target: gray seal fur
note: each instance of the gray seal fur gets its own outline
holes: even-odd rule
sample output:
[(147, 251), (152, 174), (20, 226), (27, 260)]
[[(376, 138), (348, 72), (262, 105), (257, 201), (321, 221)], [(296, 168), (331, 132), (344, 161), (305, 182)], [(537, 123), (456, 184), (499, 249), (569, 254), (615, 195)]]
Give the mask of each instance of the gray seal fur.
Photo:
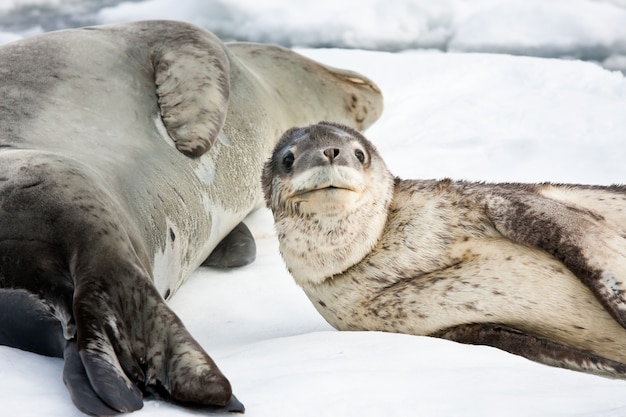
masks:
[(278, 46), (240, 43), (224, 44), (210, 32), (182, 22), (148, 21), (53, 32), (0, 47), (0, 307), (0, 344), (65, 358), (64, 381), (77, 407), (88, 414), (107, 415), (141, 409), (143, 395), (149, 394), (183, 404), (241, 412), (243, 408), (232, 395), (230, 383), (165, 302), (206, 258), (209, 265), (238, 266), (254, 259), (254, 242), (241, 220), (263, 201), (259, 179), (263, 165), (282, 131), (292, 126), (330, 118), (364, 129), (382, 113), (382, 97), (376, 85), (356, 73), (330, 68)]
[(406, 180), (394, 178), (372, 143), (354, 129), (334, 123), (323, 123), (287, 130), (263, 170), (265, 199), (274, 216), (280, 250), (288, 269), (319, 312), (333, 326), (341, 330), (374, 330), (440, 337), (465, 343), (490, 345), (545, 364), (612, 377), (626, 378), (626, 297), (624, 292), (626, 275), (626, 187), (554, 184), (479, 183), (449, 180)]

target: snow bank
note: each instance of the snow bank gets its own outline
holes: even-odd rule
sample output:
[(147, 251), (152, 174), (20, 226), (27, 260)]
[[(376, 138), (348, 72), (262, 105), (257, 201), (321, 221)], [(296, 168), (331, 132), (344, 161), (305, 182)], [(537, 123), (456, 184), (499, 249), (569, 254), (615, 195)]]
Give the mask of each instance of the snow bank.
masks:
[[(225, 39), (278, 43), (286, 46), (351, 48), (394, 51), (410, 49), (436, 48), (443, 51), (490, 52), (547, 57), (571, 57), (602, 62), (610, 59), (609, 68), (626, 70), (622, 57), (626, 54), (626, 0), (438, 0), (368, 0), (352, 1), (320, 0), (299, 0), (287, 2), (276, 0), (147, 0), (143, 1), (99, 0), (0, 0), (0, 28), (23, 35), (70, 26), (148, 19), (178, 19), (192, 22), (212, 30)], [(0, 42), (6, 42), (10, 37), (0, 35)]]

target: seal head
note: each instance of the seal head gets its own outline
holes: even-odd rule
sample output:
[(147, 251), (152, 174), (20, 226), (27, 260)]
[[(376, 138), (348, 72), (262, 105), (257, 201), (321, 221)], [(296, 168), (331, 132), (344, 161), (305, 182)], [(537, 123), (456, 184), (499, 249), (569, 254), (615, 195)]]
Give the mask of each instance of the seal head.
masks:
[(386, 222), (388, 206), (391, 200), (394, 182), (393, 177), (373, 145), (357, 131), (335, 123), (322, 122), (312, 126), (291, 129), (284, 133), (276, 147), (272, 157), (265, 165), (262, 180), (267, 205), (272, 211), (279, 231), (290, 235), (289, 244), (281, 238), (280, 249), (295, 280), (300, 284), (322, 282), (326, 277), (340, 273), (361, 260), (374, 247)]

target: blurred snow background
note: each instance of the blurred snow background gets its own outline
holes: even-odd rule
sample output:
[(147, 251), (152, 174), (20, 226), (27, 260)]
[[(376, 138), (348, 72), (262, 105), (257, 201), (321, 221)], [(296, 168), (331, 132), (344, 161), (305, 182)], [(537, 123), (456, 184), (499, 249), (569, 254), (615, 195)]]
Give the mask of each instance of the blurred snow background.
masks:
[(444, 51), (503, 53), (547, 57), (576, 58), (601, 62), (609, 68), (626, 69), (626, 0), (371, 0), (349, 1), (323, 0), (310, 1), (252, 0), (159, 0), (137, 1), (101, 0), (0, 0), (0, 27), (4, 32), (0, 40), (56, 29), (129, 20), (164, 18), (185, 20), (210, 29), (224, 39), (278, 43), (286, 46), (351, 48), (392, 51), (421, 48), (432, 48)]

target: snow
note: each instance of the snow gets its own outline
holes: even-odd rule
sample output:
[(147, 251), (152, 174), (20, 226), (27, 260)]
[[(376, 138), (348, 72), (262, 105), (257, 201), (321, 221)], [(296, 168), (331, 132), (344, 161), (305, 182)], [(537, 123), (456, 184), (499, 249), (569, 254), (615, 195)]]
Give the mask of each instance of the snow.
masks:
[(572, 57), (601, 62), (609, 60), (610, 68), (626, 70), (622, 56), (626, 55), (626, 0), (358, 0), (346, 1), (326, 0), (285, 2), (280, 0), (147, 0), (0, 0), (0, 28), (5, 27), (5, 33), (0, 32), (0, 42), (6, 42), (20, 36), (71, 26), (146, 19), (178, 19), (188, 21), (210, 29), (225, 39), (256, 41), (303, 47), (332, 47), (395, 51), (420, 48), (434, 48), (444, 51), (505, 53), (546, 57)]
[(441, 1), (415, 0), (362, 0), (358, 2), (338, 2), (334, 0), (319, 0), (312, 2), (299, 2), (297, 7), (284, 7), (284, 2), (267, 0), (260, 2), (252, 0), (211, 1), (189, 0), (152, 0), (138, 3), (126, 3), (101, 10), (99, 17), (103, 22), (142, 18), (183, 17), (236, 39), (253, 39), (283, 44), (307, 46), (333, 45), (341, 47), (375, 49), (402, 49), (420, 47), (449, 48), (456, 51), (501, 51), (518, 54), (565, 55), (588, 57), (593, 59), (606, 58), (612, 50), (626, 51), (626, 11), (620, 3), (583, 0), (519, 0), (515, 1), (477, 0), (445, 0)]
[[(270, 212), (261, 208), (245, 220), (257, 238), (258, 259), (249, 266), (232, 270), (200, 268), (169, 303), (229, 378), (238, 397), (246, 406), (248, 416), (360, 416), (481, 416), (626, 416), (626, 381), (613, 380), (540, 365), (489, 347), (462, 345), (432, 338), (372, 332), (337, 332), (325, 323), (289, 275), (280, 258)], [(590, 62), (497, 54), (414, 50), (397, 53), (358, 50), (298, 48), (300, 52), (330, 65), (358, 70), (376, 82), (385, 94), (385, 113), (366, 133), (379, 149), (394, 173), (406, 178), (459, 178), (490, 181), (547, 181), (604, 184), (626, 182), (626, 80), (620, 72), (608, 70)], [(467, 1), (415, 2), (362, 0), (358, 9), (336, 1), (297, 2), (298, 7), (283, 8), (277, 0), (247, 1), (152, 0), (138, 3), (122, 3), (93, 13), (92, 17), (108, 21), (164, 17), (190, 20), (207, 19), (209, 6), (217, 7), (217, 20), (259, 37), (306, 45), (306, 38), (331, 46), (369, 48), (399, 42), (411, 29), (434, 45), (442, 39), (498, 45), (513, 49), (536, 42), (544, 52), (556, 45), (566, 45), (571, 56), (600, 42), (623, 61), (624, 1), (507, 1), (485, 0)], [(8, 416), (80, 416), (61, 381), (62, 361), (0, 346), (0, 414)], [(560, 9), (565, 19), (551, 33), (545, 26), (532, 32), (537, 36), (503, 40), (480, 38), (505, 20), (514, 28), (516, 13), (525, 5), (538, 12), (535, 24), (549, 22)], [(136, 416), (193, 416), (195, 412), (150, 399)], [(392, 24), (391, 5), (404, 15), (406, 29), (399, 28), (387, 39), (376, 31), (377, 15), (388, 29)], [(4, 33), (17, 37), (24, 36), (24, 31), (9, 27)], [(532, 26), (532, 19), (520, 18), (519, 26)], [(0, 10), (12, 8), (0, 0)], [(320, 17), (324, 11), (328, 24)]]
[(539, 0), (529, 0), (522, 3), (505, 4), (501, 3), (470, 17), (458, 28), (449, 44), (449, 50), (471, 52), (499, 52), (523, 55), (548, 56), (567, 56), (591, 59), (601, 59), (609, 55), (608, 50), (615, 49), (622, 51), (626, 48), (626, 10), (617, 10), (614, 5), (580, 0), (552, 0), (548, 2)]

